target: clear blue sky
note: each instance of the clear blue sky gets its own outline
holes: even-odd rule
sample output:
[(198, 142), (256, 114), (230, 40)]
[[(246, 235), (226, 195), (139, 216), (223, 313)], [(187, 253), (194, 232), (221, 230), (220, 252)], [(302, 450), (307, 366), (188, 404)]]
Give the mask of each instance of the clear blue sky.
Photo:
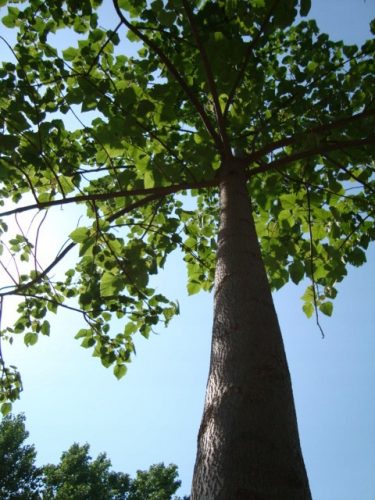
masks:
[[(19, 343), (5, 355), (21, 368), (24, 384), (22, 400), (14, 405), (15, 412), (25, 412), (31, 441), (36, 445), (39, 463), (57, 462), (62, 452), (74, 442), (89, 442), (93, 456), (105, 450), (115, 469), (134, 474), (137, 469), (145, 469), (157, 462), (177, 463), (182, 481), (181, 495), (189, 492), (196, 448), (196, 438), (201, 416), (208, 368), (212, 314), (212, 297), (206, 293), (188, 298), (185, 289), (185, 264), (175, 255), (157, 284), (172, 298), (179, 298), (182, 313), (169, 327), (147, 341), (140, 336), (137, 341), (137, 354), (125, 378), (119, 381), (72, 338), (79, 327), (76, 316), (64, 313), (53, 319), (52, 337), (43, 339), (34, 347), (26, 349)], [(360, 269), (349, 268), (349, 277), (340, 285), (333, 318), (321, 318), (327, 336), (323, 341), (313, 320), (307, 320), (301, 309), (303, 288), (288, 286), (274, 296), (284, 337), (294, 389), (302, 446), (314, 500), (373, 500), (375, 496), (375, 405), (374, 393), (375, 365), (373, 361), (375, 352), (375, 252), (373, 247), (368, 254), (369, 263)], [(351, 43), (359, 43), (370, 36), (368, 27), (370, 19), (375, 16), (375, 0), (313, 0), (312, 17), (317, 18), (319, 26), (333, 37)], [(59, 230), (74, 219), (74, 213), (66, 209), (59, 213)], [(49, 228), (44, 232), (49, 242), (57, 228), (51, 218)], [(0, 33), (8, 37), (8, 30), (0, 26)], [(12, 310), (9, 302), (7, 313), (11, 317)]]

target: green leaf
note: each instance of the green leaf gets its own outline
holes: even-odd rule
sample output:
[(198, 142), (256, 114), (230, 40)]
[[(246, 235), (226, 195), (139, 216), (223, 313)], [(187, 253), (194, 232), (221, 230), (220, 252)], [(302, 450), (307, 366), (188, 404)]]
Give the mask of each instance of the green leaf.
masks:
[(12, 151), (18, 146), (19, 142), (19, 138), (15, 136), (3, 134), (0, 134), (0, 147), (2, 151), (2, 152), (7, 151)]
[(50, 334), (50, 325), (48, 321), (47, 320), (43, 321), (43, 322), (41, 326), (41, 333), (44, 335), (49, 336)]
[(265, 6), (265, 0), (250, 0), (251, 5), (257, 8), (261, 8)]
[(125, 332), (125, 336), (128, 337), (134, 333), (138, 330), (138, 326), (134, 323), (130, 322), (126, 324), (124, 334)]
[(97, 152), (96, 157), (96, 162), (99, 164), (104, 164), (108, 159), (108, 153), (105, 149), (101, 149)]
[(312, 315), (314, 311), (314, 307), (312, 303), (308, 302), (305, 302), (303, 306), (303, 310), (308, 318), (310, 318)]
[(357, 247), (352, 250), (348, 255), (348, 260), (353, 266), (358, 267), (362, 265), (366, 262), (366, 256), (364, 251)]
[(311, 285), (307, 287), (304, 293), (301, 298), (303, 301), (308, 302), (313, 302), (314, 298), (314, 292), (312, 287)]
[(132, 16), (136, 16), (140, 14), (142, 11), (146, 3), (145, 0), (118, 0), (118, 4), (120, 8), (129, 11)]
[(89, 232), (88, 228), (84, 227), (79, 227), (69, 234), (70, 239), (76, 243), (81, 243), (85, 241), (88, 238)]
[(328, 316), (331, 316), (333, 311), (333, 303), (329, 301), (328, 301), (321, 303), (319, 306), (319, 310), (324, 314)]
[(296, 195), (294, 194), (285, 194), (280, 197), (280, 200), (281, 204), (284, 209), (294, 209), (296, 204)]
[(300, 0), (300, 16), (303, 17), (307, 16), (311, 8), (311, 0)]
[(76, 57), (78, 53), (78, 49), (73, 47), (70, 47), (62, 51), (63, 56), (66, 61), (73, 61)]
[(77, 339), (85, 337), (90, 336), (92, 333), (90, 329), (80, 329), (77, 334), (76, 334), (74, 338)]
[(111, 314), (105, 311), (103, 313), (102, 311), (102, 316), (104, 320), (108, 322), (109, 321), (111, 320), (112, 316)]
[(196, 281), (190, 281), (189, 283), (188, 281), (187, 290), (189, 295), (193, 295), (199, 292), (201, 292), (200, 291), (202, 287), (201, 283)]
[(125, 364), (116, 364), (113, 370), (114, 374), (118, 380), (125, 376), (126, 372), (127, 372), (127, 368)]
[(116, 295), (119, 291), (123, 289), (124, 285), (123, 277), (114, 274), (111, 272), (104, 272), (102, 277), (100, 281), (100, 296), (105, 297)]
[(31, 346), (36, 344), (38, 340), (38, 334), (33, 332), (28, 332), (24, 337), (24, 342), (26, 346)]
[(19, 10), (19, 9), (12, 7), (8, 7), (8, 15), (4, 16), (2, 19), (3, 24), (8, 28), (13, 28), (17, 25), (19, 24), (18, 18)]
[(81, 343), (81, 346), (85, 348), (89, 348), (95, 345), (95, 339), (92, 337), (85, 337)]
[(149, 170), (146, 170), (145, 174), (144, 172), (144, 185), (145, 189), (152, 188), (155, 186), (154, 175), (153, 177), (153, 172)]
[(146, 115), (149, 112), (154, 110), (155, 109), (155, 105), (150, 101), (146, 100), (142, 100), (139, 102), (138, 109), (138, 113), (142, 116)]
[(12, 409), (12, 404), (9, 402), (4, 402), (6, 403), (2, 403), (1, 408), (1, 412), (4, 417), (10, 413)]
[(295, 261), (289, 266), (289, 270), (290, 276), (292, 280), (295, 284), (297, 284), (302, 280), (305, 273), (305, 269), (304, 264), (300, 261)]

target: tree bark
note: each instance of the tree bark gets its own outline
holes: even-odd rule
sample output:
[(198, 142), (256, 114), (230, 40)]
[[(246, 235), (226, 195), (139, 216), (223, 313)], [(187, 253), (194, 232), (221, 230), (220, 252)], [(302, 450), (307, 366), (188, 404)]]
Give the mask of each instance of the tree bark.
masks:
[(220, 223), (215, 281), (214, 318), (210, 367), (204, 411), (198, 437), (198, 449), (192, 488), (191, 500), (312, 500), (300, 445), (290, 377), (281, 334), (256, 234), (245, 178), (239, 163), (234, 159), (230, 165), (231, 171), (220, 184)]

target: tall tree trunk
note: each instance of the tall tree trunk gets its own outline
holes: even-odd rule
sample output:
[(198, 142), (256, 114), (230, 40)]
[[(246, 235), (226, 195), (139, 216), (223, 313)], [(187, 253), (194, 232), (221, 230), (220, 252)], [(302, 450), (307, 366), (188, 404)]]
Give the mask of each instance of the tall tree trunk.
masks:
[(220, 228), (218, 240), (217, 266), (215, 278), (214, 317), (210, 371), (207, 385), (205, 407), (198, 438), (198, 449), (192, 488), (192, 500), (305, 500), (311, 497), (300, 445), (290, 377), (281, 334), (255, 230), (245, 179), (239, 164), (233, 159), (232, 170), (220, 184)]

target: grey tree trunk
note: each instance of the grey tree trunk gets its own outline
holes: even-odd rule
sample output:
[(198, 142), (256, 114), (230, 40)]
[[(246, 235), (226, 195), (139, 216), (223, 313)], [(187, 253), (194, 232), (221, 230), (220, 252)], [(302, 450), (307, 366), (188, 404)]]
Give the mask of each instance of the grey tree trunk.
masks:
[(233, 161), (231, 167), (232, 171), (220, 184), (220, 200), (221, 206), (214, 302), (214, 318), (210, 369), (207, 387), (204, 411), (198, 438), (198, 449), (193, 481), (191, 500), (312, 500), (300, 446), (291, 382), (281, 334), (255, 230), (246, 183), (239, 164)]

